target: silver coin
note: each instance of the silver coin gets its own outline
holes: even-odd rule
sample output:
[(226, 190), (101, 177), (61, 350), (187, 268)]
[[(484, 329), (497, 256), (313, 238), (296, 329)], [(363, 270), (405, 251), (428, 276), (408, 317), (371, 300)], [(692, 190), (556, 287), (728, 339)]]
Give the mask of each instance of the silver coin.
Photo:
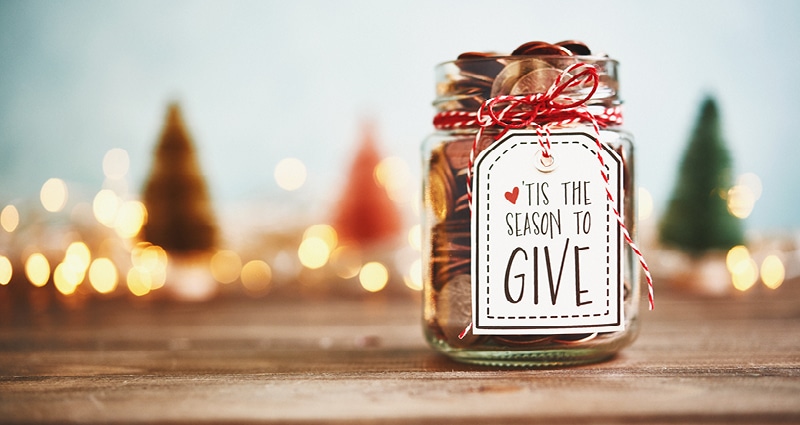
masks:
[(464, 347), (469, 345), (479, 337), (470, 332), (468, 332), (463, 339), (459, 339), (459, 335), (467, 328), (472, 321), (471, 278), (469, 274), (461, 274), (455, 276), (447, 282), (438, 294), (437, 315), (437, 321), (445, 336), (449, 344), (456, 347)]

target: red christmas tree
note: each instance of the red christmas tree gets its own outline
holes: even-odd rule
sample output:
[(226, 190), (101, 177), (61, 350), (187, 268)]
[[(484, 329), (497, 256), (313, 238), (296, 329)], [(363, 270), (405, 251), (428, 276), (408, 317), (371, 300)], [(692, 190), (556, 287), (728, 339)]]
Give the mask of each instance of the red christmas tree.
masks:
[(354, 159), (333, 219), (333, 226), (337, 232), (341, 243), (348, 245), (368, 246), (387, 241), (397, 236), (401, 232), (402, 220), (396, 205), (388, 196), (387, 192), (376, 179), (375, 170), (381, 160), (381, 156), (376, 145), (373, 128), (369, 123), (362, 127), (362, 135), (359, 148)]

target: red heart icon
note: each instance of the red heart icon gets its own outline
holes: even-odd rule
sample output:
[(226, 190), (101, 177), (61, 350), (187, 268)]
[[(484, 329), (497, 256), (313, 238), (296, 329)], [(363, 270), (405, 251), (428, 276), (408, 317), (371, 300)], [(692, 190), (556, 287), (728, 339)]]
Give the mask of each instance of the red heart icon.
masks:
[(519, 189), (518, 187), (514, 187), (512, 191), (509, 192), (505, 192), (505, 198), (510, 202), (515, 205), (519, 195)]

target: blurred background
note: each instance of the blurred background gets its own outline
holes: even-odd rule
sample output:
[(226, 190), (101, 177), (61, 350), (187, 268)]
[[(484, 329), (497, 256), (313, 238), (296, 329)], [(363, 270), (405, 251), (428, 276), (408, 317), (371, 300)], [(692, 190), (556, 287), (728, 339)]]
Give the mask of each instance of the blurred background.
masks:
[[(800, 190), (800, 152), (793, 117), (800, 115), (799, 56), (793, 53), (800, 42), (800, 3), (789, 1), (760, 2), (752, 0), (645, 2), (619, 1), (389, 1), (216, 1), (4, 1), (0, 3), (0, 300), (4, 309), (74, 307), (112, 299), (197, 301), (226, 297), (419, 296), (422, 274), (419, 257), (420, 144), (432, 130), (435, 65), (466, 51), (510, 51), (526, 41), (578, 39), (620, 61), (626, 128), (636, 136), (641, 244), (657, 278), (694, 294), (770, 293), (800, 275)], [(740, 221), (745, 238), (706, 257), (661, 247), (657, 230), (679, 179), (679, 167), (706, 98), (716, 100), (722, 139), (730, 155), (731, 187), (721, 188), (731, 214)], [(175, 220), (191, 223), (201, 240), (183, 241), (165, 231), (152, 209), (174, 212), (175, 192), (154, 190), (173, 170), (192, 195)], [(366, 185), (364, 176), (374, 176), (375, 185)]]

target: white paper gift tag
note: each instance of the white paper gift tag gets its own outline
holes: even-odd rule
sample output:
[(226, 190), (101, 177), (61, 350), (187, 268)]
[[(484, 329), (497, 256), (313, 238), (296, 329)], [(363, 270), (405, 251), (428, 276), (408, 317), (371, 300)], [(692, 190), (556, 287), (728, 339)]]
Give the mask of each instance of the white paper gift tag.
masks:
[[(473, 334), (569, 334), (616, 331), (624, 329), (623, 307), (623, 246), (618, 222), (606, 191), (610, 193), (617, 211), (622, 215), (622, 159), (604, 143), (601, 150), (591, 134), (570, 129), (555, 131), (549, 136), (551, 158), (543, 158), (539, 137), (534, 130), (512, 130), (477, 156), (474, 164), (472, 186), (472, 294)], [(604, 180), (602, 171), (608, 174), (608, 183)], [(601, 166), (600, 154), (605, 165)]]

